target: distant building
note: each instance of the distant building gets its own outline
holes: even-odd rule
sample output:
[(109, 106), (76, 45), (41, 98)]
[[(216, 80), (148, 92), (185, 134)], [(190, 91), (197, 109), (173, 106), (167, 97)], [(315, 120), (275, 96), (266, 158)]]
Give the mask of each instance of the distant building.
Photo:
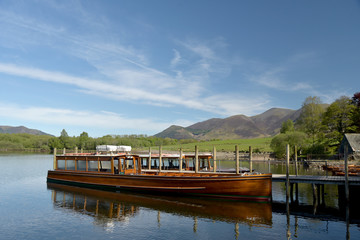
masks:
[(348, 156), (353, 156), (358, 159), (360, 158), (360, 134), (354, 133), (347, 133), (349, 134), (345, 134), (343, 138), (339, 149), (339, 153), (343, 155), (344, 153), (345, 146), (347, 146), (347, 152)]

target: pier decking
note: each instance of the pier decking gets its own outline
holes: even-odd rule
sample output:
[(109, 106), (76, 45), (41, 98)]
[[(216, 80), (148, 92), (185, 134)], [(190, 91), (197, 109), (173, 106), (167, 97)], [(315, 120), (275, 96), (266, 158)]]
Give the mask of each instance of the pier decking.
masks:
[[(341, 185), (345, 185), (345, 177), (343, 176), (317, 176), (301, 175), (295, 176), (297, 175), (290, 175), (289, 178), (290, 183), (299, 183), (320, 184), (330, 184)], [(275, 182), (286, 182), (286, 175), (284, 174), (272, 174), (272, 181)], [(360, 177), (348, 177), (349, 183), (349, 185), (360, 185)]]

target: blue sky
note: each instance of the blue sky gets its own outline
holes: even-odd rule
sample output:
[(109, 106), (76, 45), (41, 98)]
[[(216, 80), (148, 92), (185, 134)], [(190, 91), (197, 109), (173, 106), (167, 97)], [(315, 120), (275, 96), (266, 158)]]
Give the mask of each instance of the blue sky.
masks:
[(239, 114), (250, 116), (259, 114), (273, 107), (299, 109), (307, 96), (319, 96), (324, 103), (330, 103), (339, 97), (345, 95), (350, 97), (360, 89), (360, 1), (307, 0), (303, 1), (271, 0), (226, 1), (200, 0), (192, 1), (142, 0), (65, 1), (26, 0), (12, 1), (0, 0), (0, 125), (23, 126), (37, 129), (58, 136), (63, 128), (72, 136), (77, 136), (84, 131), (95, 137), (111, 134), (155, 134), (174, 124), (186, 127), (194, 123), (216, 117), (221, 118)]

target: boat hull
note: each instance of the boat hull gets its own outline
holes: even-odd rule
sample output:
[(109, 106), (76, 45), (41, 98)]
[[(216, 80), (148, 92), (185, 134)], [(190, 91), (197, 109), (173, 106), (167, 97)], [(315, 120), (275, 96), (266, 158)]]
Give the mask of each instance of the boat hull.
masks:
[(59, 183), (78, 186), (112, 190), (126, 190), (145, 191), (153, 193), (160, 193), (188, 195), (198, 195), (215, 198), (221, 198), (254, 201), (271, 201), (271, 174), (247, 175), (242, 176), (238, 175), (211, 176), (207, 177), (199, 176), (177, 176), (155, 175), (119, 175), (99, 173), (92, 173), (86, 172), (49, 170), (47, 180), (48, 182)]

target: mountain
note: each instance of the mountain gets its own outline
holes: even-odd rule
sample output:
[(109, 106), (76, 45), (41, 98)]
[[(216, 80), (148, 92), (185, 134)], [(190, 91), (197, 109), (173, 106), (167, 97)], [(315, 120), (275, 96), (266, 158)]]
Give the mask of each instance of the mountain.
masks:
[(0, 133), (11, 133), (9, 134), (18, 133), (26, 133), (34, 135), (51, 135), (39, 130), (34, 129), (30, 129), (23, 126), (14, 127), (10, 126), (0, 126)]
[(295, 110), (280, 108), (272, 108), (261, 114), (250, 117), (243, 115), (237, 115), (222, 119), (220, 118), (215, 118), (193, 124), (193, 125), (186, 127), (176, 126), (174, 125), (155, 135), (155, 136), (164, 138), (166, 137), (178, 139), (187, 139), (192, 138), (200, 140), (223, 139), (228, 139), (251, 138), (271, 136), (279, 133), (282, 123), (289, 119), (296, 121), (300, 115), (302, 109)]
[(184, 128), (180, 126), (173, 125), (171, 126), (160, 133), (156, 134), (155, 136), (162, 138), (166, 138), (181, 139), (190, 139), (194, 138), (193, 134)]

